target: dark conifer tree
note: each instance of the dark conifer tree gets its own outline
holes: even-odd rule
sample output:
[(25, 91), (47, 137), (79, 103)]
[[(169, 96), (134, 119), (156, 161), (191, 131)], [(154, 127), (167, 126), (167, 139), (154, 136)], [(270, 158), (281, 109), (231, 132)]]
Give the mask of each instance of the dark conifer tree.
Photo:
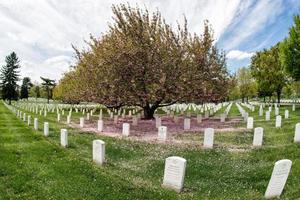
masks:
[(19, 73), (18, 69), (20, 68), (19, 61), (19, 60), (15, 52), (12, 52), (11, 54), (7, 56), (5, 60), (6, 63), (7, 64), (2, 67), (0, 76), (1, 80), (2, 98), (9, 101), (9, 104), (11, 104), (11, 100), (15, 100), (18, 98), (17, 83), (18, 79), (19, 81)]
[(31, 81), (29, 77), (24, 77), (23, 80), (21, 87), (20, 96), (21, 99), (28, 99), (30, 87), (32, 87), (32, 85)]

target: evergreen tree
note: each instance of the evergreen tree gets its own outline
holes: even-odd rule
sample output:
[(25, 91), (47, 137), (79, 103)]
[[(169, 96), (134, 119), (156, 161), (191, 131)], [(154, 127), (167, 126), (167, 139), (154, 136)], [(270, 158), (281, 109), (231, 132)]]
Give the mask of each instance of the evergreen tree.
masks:
[(50, 97), (52, 100), (53, 88), (56, 86), (55, 81), (56, 80), (52, 80), (48, 78), (39, 77), (41, 78), (43, 82), (42, 85), (45, 90), (46, 90), (47, 94), (47, 101), (49, 105), (49, 101)]
[(22, 99), (28, 99), (30, 87), (32, 87), (32, 85), (31, 81), (29, 77), (24, 77), (23, 80), (21, 88), (20, 97)]
[(7, 56), (5, 60), (6, 64), (6, 65), (3, 66), (1, 70), (1, 77), (0, 75), (1, 80), (2, 98), (9, 101), (9, 104), (11, 104), (11, 100), (15, 100), (18, 98), (17, 83), (18, 79), (19, 81), (19, 71), (16, 70), (19, 68), (20, 68), (19, 61), (19, 60), (15, 52), (12, 52), (11, 54)]

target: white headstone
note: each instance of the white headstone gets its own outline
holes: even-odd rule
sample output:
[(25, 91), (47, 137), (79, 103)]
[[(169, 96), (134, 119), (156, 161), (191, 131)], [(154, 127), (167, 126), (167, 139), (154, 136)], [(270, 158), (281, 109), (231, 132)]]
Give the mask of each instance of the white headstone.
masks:
[(59, 112), (57, 115), (57, 120), (59, 123), (61, 118)]
[(253, 129), (253, 117), (248, 117), (247, 122), (247, 129)]
[(98, 120), (98, 123), (97, 130), (101, 132), (103, 131), (103, 120)]
[(297, 123), (295, 127), (295, 133), (294, 138), (294, 142), (300, 142), (300, 123)]
[(23, 116), (23, 120), (25, 123), (26, 119), (26, 113), (24, 113)]
[(275, 114), (276, 116), (279, 115), (279, 108), (277, 107), (275, 107)]
[(276, 118), (276, 122), (275, 126), (276, 128), (280, 128), (281, 126), (281, 119), (282, 119), (280, 115), (277, 115)]
[(27, 121), (28, 126), (32, 125), (31, 124), (31, 116), (29, 115), (28, 114)]
[(99, 120), (102, 120), (102, 110), (101, 108), (99, 115)]
[(167, 139), (167, 127), (165, 126), (160, 126), (158, 129), (158, 139), (164, 141)]
[(101, 140), (94, 140), (93, 143), (93, 161), (97, 164), (101, 165), (104, 164), (105, 160), (105, 142), (104, 142)]
[(117, 124), (118, 122), (118, 115), (114, 115), (114, 124)]
[(261, 104), (259, 111), (259, 116), (263, 116), (263, 108)]
[(70, 124), (71, 122), (71, 115), (68, 115), (67, 118), (67, 124)]
[(166, 188), (172, 189), (178, 192), (181, 192), (183, 188), (184, 181), (186, 168), (186, 160), (183, 158), (175, 156), (171, 157), (166, 158), (165, 165), (163, 182), (162, 186)]
[(226, 115), (225, 114), (221, 114), (220, 117), (220, 122), (223, 122), (221, 123), (225, 122), (226, 118)]
[(34, 129), (37, 130), (38, 130), (38, 118), (34, 118)]
[(204, 148), (213, 148), (214, 140), (214, 129), (212, 128), (206, 128), (204, 131), (204, 144), (203, 142)]
[(197, 123), (201, 123), (202, 121), (202, 116), (203, 115), (199, 114), (197, 116)]
[(263, 129), (262, 127), (258, 127), (254, 129), (254, 135), (253, 142), (253, 146), (261, 146), (263, 141)]
[(266, 121), (269, 121), (270, 119), (270, 111), (266, 111)]
[(246, 111), (244, 114), (244, 121), (247, 122), (249, 115)]
[(285, 110), (285, 119), (288, 119), (289, 117), (289, 110)]
[(289, 174), (291, 167), (292, 163), (293, 162), (287, 159), (283, 159), (285, 160), (280, 160), (276, 162), (273, 170), (271, 178), (268, 185), (267, 189), (265, 193), (265, 198), (269, 199), (272, 198), (276, 197), (280, 197), (281, 194), (283, 190)]
[(122, 135), (125, 136), (129, 136), (130, 134), (130, 124), (128, 123), (123, 123), (122, 131)]
[(87, 113), (87, 115), (86, 119), (89, 120), (90, 120), (90, 113)]
[(295, 104), (293, 104), (292, 109), (292, 111), (295, 111)]
[(48, 136), (49, 134), (49, 123), (48, 122), (44, 122), (44, 136)]
[(133, 116), (132, 119), (132, 124), (133, 126), (137, 126), (138, 124), (138, 117), (137, 116)]
[(161, 118), (159, 117), (155, 117), (156, 127), (157, 128), (159, 128), (161, 125)]
[(84, 117), (80, 117), (80, 127), (83, 128), (84, 126)]
[(190, 128), (190, 118), (185, 118), (184, 121), (184, 130), (189, 130)]
[(61, 139), (61, 146), (66, 147), (68, 146), (68, 133), (67, 129), (61, 129), (61, 135), (60, 133)]

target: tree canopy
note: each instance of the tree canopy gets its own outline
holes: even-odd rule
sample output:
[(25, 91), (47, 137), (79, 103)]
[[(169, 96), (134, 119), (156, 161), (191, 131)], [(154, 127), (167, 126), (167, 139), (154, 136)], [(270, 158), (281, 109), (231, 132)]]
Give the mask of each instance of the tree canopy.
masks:
[(238, 69), (236, 77), (237, 84), (239, 91), (240, 96), (243, 102), (244, 102), (245, 98), (248, 102), (248, 98), (250, 98), (256, 95), (257, 87), (256, 83), (252, 76), (251, 77), (251, 72), (249, 68), (245, 67), (241, 67), (243, 68)]
[(300, 79), (300, 16), (296, 15), (295, 17), (294, 15), (294, 25), (290, 28), (289, 32), (289, 36), (281, 43), (280, 48), (280, 59), (282, 64), (285, 68), (286, 71), (294, 80), (299, 81)]
[(285, 85), (287, 80), (284, 69), (279, 59), (279, 44), (278, 44), (269, 49), (266, 49), (260, 52), (258, 52), (252, 57), (251, 66), (250, 65), (252, 75), (256, 80), (258, 84), (259, 94), (264, 97), (267, 96), (272, 96), (272, 94), (276, 92), (278, 103), (280, 103), (280, 98), (282, 90)]
[(32, 85), (31, 81), (29, 77), (24, 77), (22, 82), (20, 94), (20, 98), (22, 99), (26, 98), (24, 99), (28, 99), (29, 95), (29, 91), (32, 86)]
[(40, 77), (41, 78), (43, 82), (42, 81), (42, 85), (44, 89), (47, 93), (47, 101), (49, 105), (49, 100), (51, 99), (53, 94), (52, 91), (53, 93), (53, 88), (54, 88), (56, 84), (55, 85), (55, 80), (52, 80), (48, 78)]
[(204, 33), (199, 36), (188, 33), (186, 21), (183, 26), (179, 25), (176, 31), (163, 19), (159, 11), (149, 14), (148, 10), (143, 10), (137, 7), (133, 8), (127, 5), (112, 6), (115, 22), (109, 25), (109, 30), (99, 38), (92, 37), (89, 43), (89, 49), (81, 51), (75, 48), (77, 62), (72, 71), (66, 74), (59, 83), (57, 91), (61, 94), (61, 98), (66, 101), (91, 101), (100, 103), (110, 107), (118, 108), (122, 106), (140, 106), (144, 111), (145, 118), (152, 118), (155, 110), (159, 107), (179, 102), (195, 102), (222, 101), (227, 95), (228, 77), (224, 53), (219, 51), (214, 44), (212, 32), (208, 22), (204, 22)]

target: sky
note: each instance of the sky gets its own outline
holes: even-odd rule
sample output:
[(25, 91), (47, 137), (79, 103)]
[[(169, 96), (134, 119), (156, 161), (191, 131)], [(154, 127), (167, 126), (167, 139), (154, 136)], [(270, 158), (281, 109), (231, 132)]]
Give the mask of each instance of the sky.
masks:
[(177, 23), (183, 23), (185, 15), (187, 20), (189, 31), (200, 35), (203, 31), (203, 20), (208, 20), (214, 31), (215, 45), (226, 52), (228, 71), (234, 73), (241, 67), (249, 65), (251, 56), (257, 51), (270, 47), (287, 37), (289, 28), (293, 23), (293, 16), (300, 13), (300, 0), (37, 0), (0, 0), (0, 66), (5, 64), (5, 57), (13, 51), (19, 56), (21, 67), (20, 71), (21, 77), (29, 76), (34, 81), (40, 81), (40, 76), (51, 78), (58, 81), (75, 61), (72, 44), (80, 49), (86, 48), (86, 43), (89, 39), (90, 34), (99, 37), (108, 30), (108, 23), (114, 22), (111, 9), (112, 4), (128, 3), (133, 6), (146, 7), (150, 12), (159, 10), (168, 23), (175, 28)]

